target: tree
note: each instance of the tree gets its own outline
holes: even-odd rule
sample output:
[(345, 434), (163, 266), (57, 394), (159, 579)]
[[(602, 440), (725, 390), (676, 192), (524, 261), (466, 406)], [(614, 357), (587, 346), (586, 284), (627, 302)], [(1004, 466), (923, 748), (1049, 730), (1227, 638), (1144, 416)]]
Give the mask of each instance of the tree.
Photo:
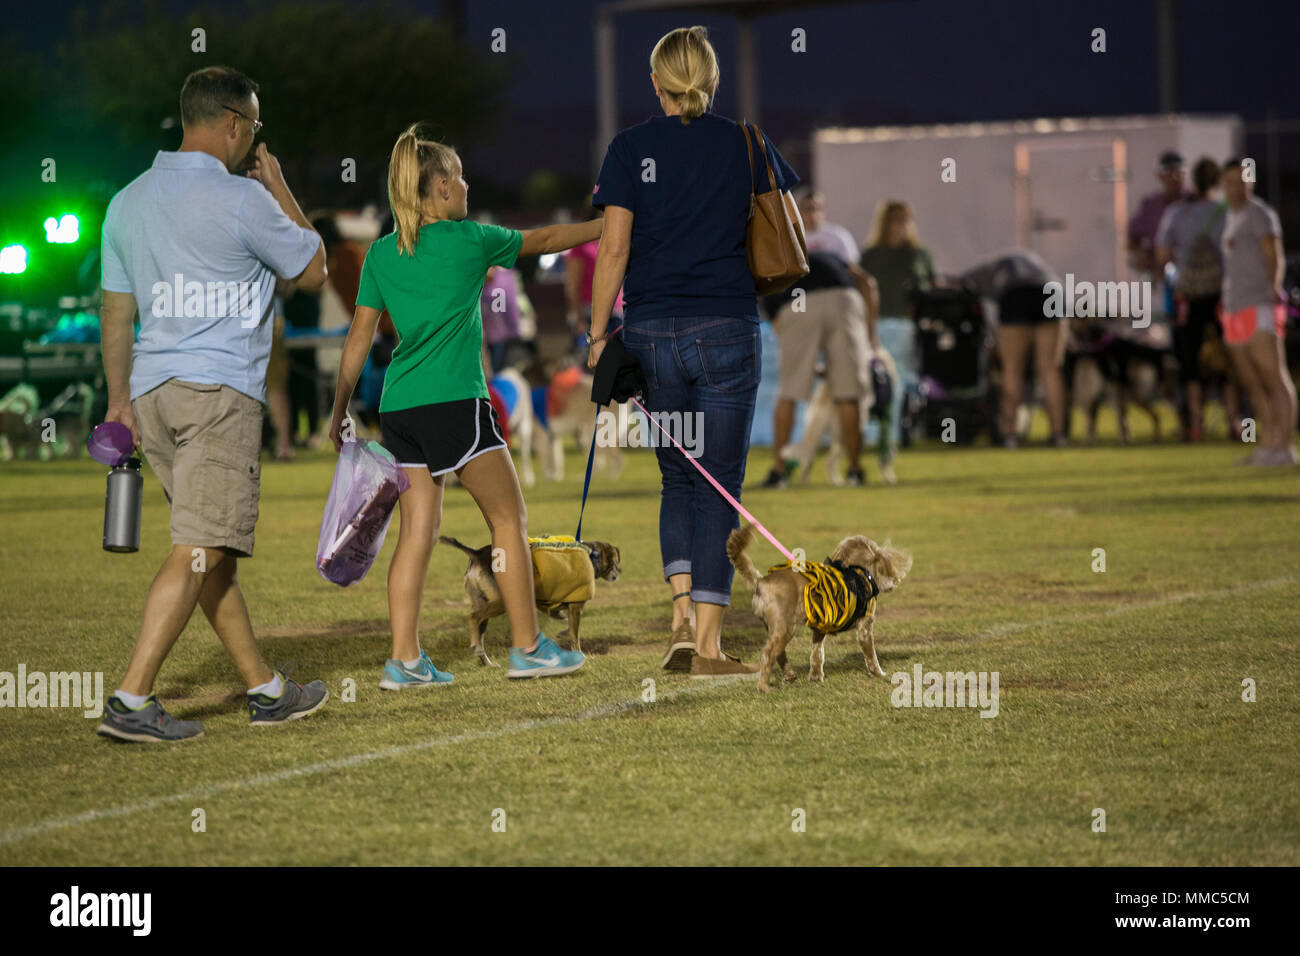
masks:
[[(415, 120), (423, 120), (445, 142), (456, 146), (489, 133), (509, 80), (505, 60), (465, 45), (441, 22), (387, 3), (357, 8), (340, 3), (285, 3), (266, 8), (211, 7), (192, 11), (181, 21), (161, 12), (155, 2), (142, 8), (113, 1), (102, 8), (96, 25), (83, 8), (77, 15), (75, 38), (64, 51), (65, 65), (79, 76), (85, 107), (93, 125), (110, 132), (125, 147), (159, 148), (160, 128), (172, 149), (179, 140), (179, 92), (186, 76), (195, 69), (218, 64), (237, 68), (258, 82), (264, 129), (260, 137), (285, 165), (296, 189), (313, 172), (317, 191), (346, 192), (339, 179), (344, 158), (356, 159), (358, 185), (368, 199), (381, 190), (386, 160), (398, 133)], [(206, 51), (195, 52), (194, 30), (202, 30)]]

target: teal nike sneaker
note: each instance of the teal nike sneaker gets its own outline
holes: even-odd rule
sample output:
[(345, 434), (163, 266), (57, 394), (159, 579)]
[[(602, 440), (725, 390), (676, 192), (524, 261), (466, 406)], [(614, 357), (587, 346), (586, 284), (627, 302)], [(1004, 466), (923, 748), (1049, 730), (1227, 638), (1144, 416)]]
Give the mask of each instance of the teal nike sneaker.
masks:
[(445, 687), (454, 683), (454, 675), (439, 671), (422, 648), (419, 661), (415, 668), (408, 668), (401, 660), (391, 659), (386, 662), (379, 685), (382, 690), (401, 690), (420, 687)]
[(510, 668), (505, 676), (512, 679), (557, 676), (573, 672), (585, 665), (585, 655), (581, 652), (561, 649), (552, 639), (539, 632), (536, 650), (526, 653), (517, 648), (512, 647), (510, 651)]

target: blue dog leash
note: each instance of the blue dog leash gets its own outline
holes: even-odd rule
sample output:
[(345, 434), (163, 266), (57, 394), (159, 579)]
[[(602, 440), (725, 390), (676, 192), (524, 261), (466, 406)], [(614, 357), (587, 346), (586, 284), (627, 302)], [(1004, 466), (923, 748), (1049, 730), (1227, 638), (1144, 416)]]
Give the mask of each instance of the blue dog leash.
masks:
[[(592, 474), (597, 434), (594, 427), (592, 440), (587, 461), (579, 517), (574, 539), (581, 542), (581, 531), (583, 516), (588, 497)], [(600, 407), (596, 407), (596, 422), (598, 427)]]
[[(596, 405), (592, 440), (589, 450), (586, 468), (578, 522), (574, 537), (576, 541), (581, 542), (581, 527), (589, 492), (593, 468), (595, 450), (598, 432), (600, 406)], [(617, 333), (623, 326), (623, 322), (617, 327), (606, 334), (606, 339)]]

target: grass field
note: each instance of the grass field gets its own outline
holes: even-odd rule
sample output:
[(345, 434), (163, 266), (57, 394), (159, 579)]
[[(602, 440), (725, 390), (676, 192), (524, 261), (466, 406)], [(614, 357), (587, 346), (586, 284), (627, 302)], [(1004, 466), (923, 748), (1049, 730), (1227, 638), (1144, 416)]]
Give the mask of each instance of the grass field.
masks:
[[(751, 681), (713, 684), (657, 670), (670, 619), (657, 548), (657, 473), (649, 452), (635, 452), (617, 484), (597, 477), (584, 531), (623, 548), (623, 579), (600, 587), (582, 622), (589, 665), (572, 678), (513, 684), (469, 655), (460, 552), (435, 550), (424, 607), (424, 647), (458, 682), (447, 691), (387, 695), (376, 687), (388, 644), (384, 581), (393, 539), (364, 583), (346, 590), (324, 583), (313, 569), (315, 540), (334, 459), (321, 453), (265, 468), (256, 557), (241, 565), (241, 580), (267, 659), (328, 682), (334, 699), (322, 713), (286, 729), (252, 731), (236, 674), (207, 623), (197, 614), (164, 667), (157, 691), (176, 715), (204, 719), (208, 736), (181, 747), (123, 746), (100, 739), (80, 710), (0, 710), (0, 864), (1300, 864), (1300, 688), (1294, 656), (1300, 620), (1300, 480), (1294, 470), (1237, 468), (1240, 447), (1175, 445), (1056, 450), (922, 449), (903, 455), (897, 488), (830, 489), (821, 470), (807, 489), (746, 492), (745, 502), (786, 544), (821, 558), (844, 534), (861, 532), (914, 550), (913, 574), (881, 603), (876, 642), (884, 671), (998, 671), (999, 716), (982, 720), (974, 709), (894, 709), (888, 681), (870, 677), (851, 638), (831, 639), (825, 686), (808, 683), (807, 635), (791, 645), (800, 680), (761, 697)], [(100, 551), (104, 470), (86, 463), (0, 465), (1, 671), (104, 671), (106, 694), (116, 686), (136, 632), (144, 592), (167, 546), (166, 508), (156, 481), (148, 477), (143, 550), (130, 557)], [(572, 533), (582, 478), (574, 452), (565, 483), (540, 485), (527, 494), (532, 532)], [(725, 647), (755, 661), (764, 636), (739, 579), (726, 623)], [(469, 542), (486, 542), (482, 521), (463, 490), (450, 490), (442, 530)], [(499, 661), (507, 640), (501, 620), (488, 632)], [(760, 566), (780, 558), (761, 540), (752, 549)], [(346, 678), (356, 680), (356, 702), (338, 699)], [(766, 452), (754, 451), (751, 480), (766, 470)], [(1105, 548), (1107, 571), (1093, 572), (1093, 548)], [(1093, 809), (1106, 810), (1106, 833), (1093, 833)], [(656, 680), (656, 702), (641, 702), (644, 679)], [(1242, 702), (1243, 679), (1256, 681), (1258, 700)], [(205, 810), (206, 832), (192, 832), (194, 809)], [(796, 808), (806, 812), (806, 832), (792, 828)], [(505, 810), (505, 833), (492, 829), (496, 810)]]

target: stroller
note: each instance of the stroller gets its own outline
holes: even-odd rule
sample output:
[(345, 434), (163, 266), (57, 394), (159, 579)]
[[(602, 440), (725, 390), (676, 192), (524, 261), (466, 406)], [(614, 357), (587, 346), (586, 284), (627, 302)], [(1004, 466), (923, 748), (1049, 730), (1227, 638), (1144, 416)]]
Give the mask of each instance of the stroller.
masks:
[(974, 291), (960, 286), (948, 286), (913, 292), (912, 316), (916, 326), (916, 342), (920, 368), (919, 392), (906, 395), (903, 413), (905, 434), (918, 428), (928, 437), (944, 437), (946, 420), (951, 419), (955, 426), (951, 439), (959, 443), (971, 443), (981, 431), (996, 429), (996, 417), (989, 382), (990, 337), (978, 296)]

